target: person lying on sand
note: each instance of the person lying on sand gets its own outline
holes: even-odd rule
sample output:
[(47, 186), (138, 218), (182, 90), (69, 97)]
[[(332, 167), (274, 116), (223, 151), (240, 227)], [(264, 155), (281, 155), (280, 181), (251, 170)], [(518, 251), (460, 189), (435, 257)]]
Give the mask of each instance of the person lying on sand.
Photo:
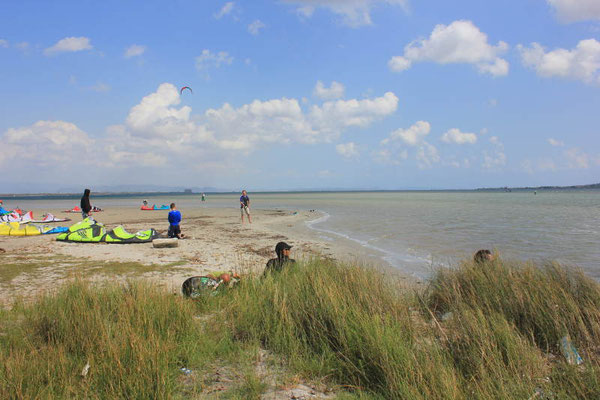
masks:
[(168, 234), (168, 238), (175, 238), (182, 239), (186, 236), (180, 231), (180, 224), (182, 217), (180, 211), (176, 209), (175, 203), (170, 203), (170, 211), (168, 215), (168, 220), (170, 224)]
[(291, 246), (284, 242), (278, 242), (275, 248), (275, 251), (277, 255), (277, 258), (270, 259), (267, 263), (264, 272), (263, 276), (276, 271), (278, 272), (282, 271), (284, 267), (295, 264), (295, 259), (289, 259)]

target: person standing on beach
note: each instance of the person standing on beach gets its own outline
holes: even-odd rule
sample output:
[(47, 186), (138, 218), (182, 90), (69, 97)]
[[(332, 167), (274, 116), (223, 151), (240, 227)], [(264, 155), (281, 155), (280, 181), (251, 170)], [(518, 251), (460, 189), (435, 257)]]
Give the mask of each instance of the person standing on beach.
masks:
[(205, 193), (202, 193), (201, 197), (201, 201), (204, 202), (205, 202), (206, 198)]
[(180, 228), (180, 224), (182, 217), (180, 211), (176, 209), (175, 203), (170, 203), (170, 211), (168, 215), (168, 219), (170, 226), (169, 225), (168, 236), (170, 238), (176, 238), (180, 239), (184, 238), (184, 234), (182, 234)]
[(80, 202), (80, 206), (83, 220), (84, 219), (90, 217), (91, 219), (91, 213), (92, 207), (91, 205), (89, 195), (90, 197), (90, 189), (86, 188)]
[(244, 221), (244, 214), (246, 214), (248, 218), (248, 221), (251, 225), (250, 206), (250, 200), (247, 194), (247, 190), (242, 190), (242, 194), (240, 198), (241, 214), (241, 222), (243, 225)]

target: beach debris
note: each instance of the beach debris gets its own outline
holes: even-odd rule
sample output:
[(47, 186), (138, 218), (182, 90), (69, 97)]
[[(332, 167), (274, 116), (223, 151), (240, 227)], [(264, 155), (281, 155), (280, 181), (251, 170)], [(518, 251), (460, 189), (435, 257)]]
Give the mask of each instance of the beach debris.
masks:
[(192, 370), (191, 370), (187, 368), (183, 367), (179, 369), (181, 370), (181, 372), (186, 375), (188, 376), (192, 374)]
[(577, 350), (571, 341), (569, 335), (568, 335), (561, 338), (559, 342), (559, 346), (562, 354), (570, 365), (579, 365), (583, 363), (583, 360), (579, 354)]
[(162, 239), (154, 239), (152, 242), (154, 248), (173, 248), (178, 247), (179, 243), (177, 238), (166, 238)]
[(441, 320), (445, 322), (446, 321), (450, 319), (451, 317), (452, 319), (453, 313), (451, 312), (447, 312), (445, 313), (441, 316)]
[(86, 362), (86, 364), (83, 368), (81, 372), (81, 376), (84, 378), (86, 377), (89, 371), (90, 367), (90, 366), (89, 362)]

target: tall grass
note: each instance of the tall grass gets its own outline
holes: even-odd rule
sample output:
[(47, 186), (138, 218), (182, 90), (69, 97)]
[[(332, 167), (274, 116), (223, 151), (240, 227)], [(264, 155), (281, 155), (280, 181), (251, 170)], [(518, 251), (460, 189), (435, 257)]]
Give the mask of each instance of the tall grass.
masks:
[[(177, 391), (179, 367), (199, 364), (217, 344), (195, 325), (192, 317), (196, 312), (196, 305), (142, 283), (133, 283), (125, 287), (114, 285), (100, 290), (78, 281), (66, 287), (54, 296), (44, 298), (34, 305), (17, 307), (2, 316), (0, 343), (0, 398), (141, 398), (167, 398)], [(90, 366), (87, 376), (82, 378), (81, 371), (88, 362)]]
[[(76, 282), (31, 305), (18, 305), (9, 311), (0, 311), (0, 398), (177, 398), (197, 395), (202, 388), (183, 388), (179, 368), (185, 366), (201, 373), (203, 366), (225, 362), (246, 373), (225, 397), (258, 399), (267, 386), (254, 369), (251, 357), (240, 356), (239, 351), (264, 347), (280, 357), (293, 374), (326, 382), (341, 389), (340, 398), (381, 399), (527, 399), (537, 393), (537, 398), (600, 399), (600, 285), (580, 272), (552, 264), (540, 266), (498, 260), (482, 266), (464, 263), (456, 268), (437, 271), (425, 290), (401, 288), (396, 281), (374, 269), (314, 259), (263, 278), (246, 277), (237, 288), (196, 300), (183, 299), (144, 283), (99, 288)], [(556, 343), (568, 334), (586, 362), (581, 367), (567, 364)], [(86, 362), (91, 366), (86, 378), (79, 375)]]

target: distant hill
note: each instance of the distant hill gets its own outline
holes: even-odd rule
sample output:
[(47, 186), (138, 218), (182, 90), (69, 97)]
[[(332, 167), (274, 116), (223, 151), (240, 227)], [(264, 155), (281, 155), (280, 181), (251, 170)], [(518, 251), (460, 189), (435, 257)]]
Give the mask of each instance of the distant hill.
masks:
[(593, 184), (582, 185), (564, 186), (548, 186), (526, 187), (512, 187), (490, 188), (477, 188), (476, 191), (511, 191), (534, 190), (581, 190), (600, 189), (600, 183)]

